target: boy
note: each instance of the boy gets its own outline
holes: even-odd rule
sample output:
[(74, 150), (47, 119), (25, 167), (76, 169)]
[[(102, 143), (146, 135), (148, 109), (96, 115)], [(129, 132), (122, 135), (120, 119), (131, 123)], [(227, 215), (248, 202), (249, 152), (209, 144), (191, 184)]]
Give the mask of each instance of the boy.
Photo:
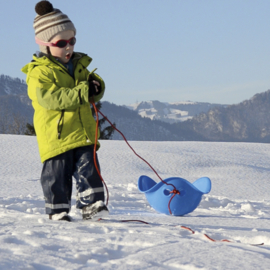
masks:
[(71, 204), (72, 182), (72, 176), (76, 178), (77, 198), (76, 207), (82, 210), (83, 219), (89, 219), (96, 220), (108, 214), (108, 210), (104, 202), (104, 191), (102, 182), (95, 167), (93, 154), (96, 123), (92, 114), (89, 101), (99, 101), (103, 96), (105, 89), (105, 85), (103, 81), (97, 74), (88, 72), (87, 68), (92, 59), (85, 54), (74, 52), (76, 30), (69, 18), (58, 9), (55, 9), (49, 1), (40, 1), (35, 8), (37, 15), (34, 20), (35, 38), (40, 47), (40, 53), (33, 56), (33, 60), (21, 70), (27, 74), (28, 93), (35, 111), (34, 116), (34, 125), (38, 142), (40, 155), (43, 166), (41, 177), (41, 183), (44, 195), (46, 212), (51, 220), (60, 220), (71, 221), (69, 214)]

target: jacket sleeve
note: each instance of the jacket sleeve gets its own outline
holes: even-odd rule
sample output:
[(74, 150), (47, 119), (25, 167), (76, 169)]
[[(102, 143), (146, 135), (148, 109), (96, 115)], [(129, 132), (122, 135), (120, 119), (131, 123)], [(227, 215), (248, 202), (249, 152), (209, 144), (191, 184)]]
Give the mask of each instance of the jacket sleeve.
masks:
[(88, 81), (81, 81), (77, 86), (73, 88), (61, 87), (55, 83), (55, 79), (51, 70), (47, 67), (35, 67), (29, 75), (28, 82), (28, 86), (31, 91), (35, 91), (37, 102), (43, 107), (49, 110), (74, 110), (83, 104), (88, 103)]

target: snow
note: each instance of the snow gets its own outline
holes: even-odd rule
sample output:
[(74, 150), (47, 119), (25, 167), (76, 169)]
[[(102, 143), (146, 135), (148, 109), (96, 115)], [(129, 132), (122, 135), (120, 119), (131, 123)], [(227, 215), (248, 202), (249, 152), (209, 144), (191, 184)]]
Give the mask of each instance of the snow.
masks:
[[(270, 144), (195, 142), (130, 142), (135, 151), (150, 163), (157, 171), (163, 179), (173, 176), (179, 176), (191, 182), (202, 176), (208, 176), (212, 181), (212, 191), (203, 197), (200, 205), (194, 212), (182, 217), (167, 216), (156, 212), (150, 207), (143, 194), (137, 190), (137, 179), (144, 174), (158, 181), (157, 177), (145, 163), (136, 157), (123, 141), (101, 141), (101, 148), (98, 153), (103, 176), (110, 191), (109, 202), (110, 220), (96, 222), (82, 221), (80, 212), (74, 206), (76, 192), (73, 192), (73, 205), (71, 213), (74, 222), (50, 221), (44, 211), (44, 203), (39, 179), (42, 166), (40, 162), (35, 136), (0, 135), (1, 154), (0, 159), (0, 269), (38, 269), (42, 270), (57, 269), (180, 269), (184, 270), (221, 269), (268, 269), (270, 264), (270, 196), (269, 189), (270, 167)], [(144, 221), (151, 224), (135, 222), (119, 222), (126, 219)], [(219, 241), (213, 243), (204, 234)], [(190, 227), (195, 234), (181, 226)], [(232, 242), (222, 242), (223, 238)], [(261, 243), (265, 245), (253, 246)]]
[(188, 111), (183, 111), (175, 109), (168, 108), (164, 108), (160, 116), (159, 113), (155, 108), (151, 108), (149, 109), (142, 109), (138, 110), (138, 114), (142, 117), (144, 117), (148, 118), (152, 120), (163, 120), (164, 122), (164, 119), (170, 120), (172, 121), (166, 121), (168, 122), (175, 123), (173, 122), (185, 121), (193, 118), (192, 116), (188, 116)]
[(171, 102), (167, 104), (174, 105), (182, 105), (185, 104), (183, 105), (197, 104), (197, 102), (189, 101), (182, 101), (178, 102)]
[(149, 109), (142, 109), (138, 111), (138, 114), (142, 117), (146, 117), (152, 119), (150, 120), (154, 120), (157, 114), (157, 110), (153, 108)]
[[(197, 102), (189, 101), (182, 101), (178, 102), (164, 102), (164, 104), (171, 105), (190, 105), (197, 104)], [(138, 102), (128, 105), (124, 105), (127, 107), (132, 110), (137, 110), (138, 106), (143, 102)], [(144, 101), (144, 103), (149, 105), (151, 106), (153, 105), (153, 101)]]
[[(147, 102), (143, 102), (135, 103), (127, 106), (125, 106), (131, 110), (136, 111), (140, 116), (144, 118), (148, 118), (152, 120), (160, 120), (169, 123), (176, 123), (185, 121), (193, 118), (193, 116), (189, 116), (189, 113), (190, 112), (168, 107), (171, 105), (177, 106), (180, 105), (193, 105), (197, 104), (196, 102), (186, 101), (172, 103), (155, 101), (158, 103), (162, 104), (161, 108), (159, 108), (159, 105), (154, 105), (154, 101), (145, 101)], [(139, 109), (137, 108), (141, 105), (144, 105)], [(166, 107), (162, 108), (163, 106), (167, 106), (167, 109)]]

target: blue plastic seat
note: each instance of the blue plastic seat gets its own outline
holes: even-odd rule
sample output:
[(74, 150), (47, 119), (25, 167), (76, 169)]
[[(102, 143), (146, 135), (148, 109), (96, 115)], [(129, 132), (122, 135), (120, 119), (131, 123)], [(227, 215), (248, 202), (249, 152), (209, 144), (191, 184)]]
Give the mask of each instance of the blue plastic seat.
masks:
[(174, 194), (170, 193), (174, 188), (170, 185), (168, 185), (162, 182), (157, 183), (152, 179), (147, 176), (142, 175), (138, 180), (138, 189), (143, 193), (144, 193), (150, 205), (157, 211), (165, 214), (170, 215), (169, 206), (172, 215), (178, 216), (182, 216), (191, 212), (195, 210), (199, 204), (201, 200), (203, 194), (209, 193), (211, 189), (211, 181), (208, 177), (204, 177), (200, 178), (193, 183), (181, 178), (176, 177), (172, 177), (164, 180), (164, 182), (174, 185), (176, 189), (180, 192), (180, 194), (176, 194), (169, 205), (169, 201)]

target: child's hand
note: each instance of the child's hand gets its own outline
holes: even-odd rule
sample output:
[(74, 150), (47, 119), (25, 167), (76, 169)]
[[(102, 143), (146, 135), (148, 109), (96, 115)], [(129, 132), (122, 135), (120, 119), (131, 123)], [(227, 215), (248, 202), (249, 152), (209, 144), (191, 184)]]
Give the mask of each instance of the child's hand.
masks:
[(94, 80), (90, 80), (89, 83), (89, 101), (90, 99), (90, 98), (99, 94), (100, 94), (101, 90), (101, 87), (99, 82)]

